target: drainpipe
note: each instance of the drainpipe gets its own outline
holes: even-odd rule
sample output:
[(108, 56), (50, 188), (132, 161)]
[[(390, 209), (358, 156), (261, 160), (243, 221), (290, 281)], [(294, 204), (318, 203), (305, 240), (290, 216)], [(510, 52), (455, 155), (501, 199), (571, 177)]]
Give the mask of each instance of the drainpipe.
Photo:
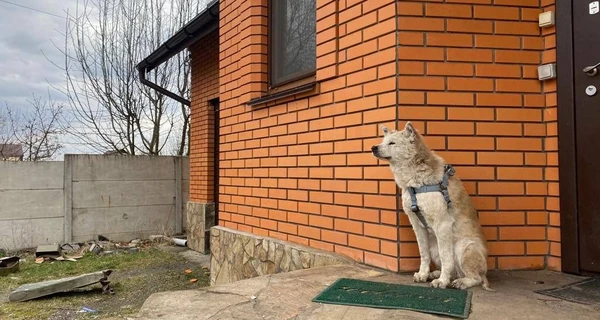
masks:
[(190, 106), (190, 101), (154, 83), (147, 79), (146, 80), (146, 76), (147, 68), (145, 67), (141, 68), (139, 68), (139, 74), (140, 82), (145, 85), (179, 102), (188, 106)]

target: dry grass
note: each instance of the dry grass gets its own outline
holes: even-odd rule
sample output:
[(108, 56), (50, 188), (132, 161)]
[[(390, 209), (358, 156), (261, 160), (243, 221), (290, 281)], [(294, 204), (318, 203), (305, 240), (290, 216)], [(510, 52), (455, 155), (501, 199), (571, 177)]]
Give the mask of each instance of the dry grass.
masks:
[[(9, 292), (22, 284), (31, 283), (77, 275), (108, 269), (114, 270), (109, 279), (115, 290), (115, 295), (102, 295), (99, 284), (81, 289), (77, 291), (60, 294), (21, 303), (0, 302), (0, 319), (65, 319), (102, 318), (114, 316), (123, 316), (137, 312), (147, 297), (156, 292), (199, 288), (209, 285), (209, 270), (202, 269), (200, 265), (185, 261), (180, 255), (155, 248), (149, 248), (139, 252), (104, 256), (87, 255), (76, 262), (63, 261), (51, 263), (35, 264), (33, 256), (27, 257), (19, 272), (0, 278), (0, 301), (8, 296)], [(78, 312), (83, 306), (99, 311), (96, 313), (84, 313)], [(189, 283), (192, 278), (199, 279), (196, 283)], [(189, 275), (184, 272), (188, 268), (193, 271)]]

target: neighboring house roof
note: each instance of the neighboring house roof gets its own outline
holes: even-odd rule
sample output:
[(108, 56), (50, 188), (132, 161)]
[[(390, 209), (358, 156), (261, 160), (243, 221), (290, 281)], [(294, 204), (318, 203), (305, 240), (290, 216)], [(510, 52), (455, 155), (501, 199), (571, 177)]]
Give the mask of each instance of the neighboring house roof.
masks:
[(17, 158), (22, 159), (24, 155), (24, 152), (21, 144), (0, 144), (0, 159)]

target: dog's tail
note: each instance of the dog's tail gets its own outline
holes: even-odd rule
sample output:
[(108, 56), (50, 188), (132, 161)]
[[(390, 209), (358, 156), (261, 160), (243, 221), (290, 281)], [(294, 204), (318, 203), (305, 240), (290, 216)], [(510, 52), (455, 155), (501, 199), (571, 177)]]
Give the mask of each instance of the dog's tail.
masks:
[(484, 274), (482, 277), (482, 288), (487, 291), (494, 292), (497, 290), (492, 289), (489, 287), (489, 283), (487, 279), (487, 276)]

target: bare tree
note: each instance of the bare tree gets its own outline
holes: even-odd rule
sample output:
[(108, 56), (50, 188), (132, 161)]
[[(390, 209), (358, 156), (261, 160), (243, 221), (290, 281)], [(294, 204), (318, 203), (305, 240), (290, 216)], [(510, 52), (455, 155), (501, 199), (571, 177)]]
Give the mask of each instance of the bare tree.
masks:
[[(135, 66), (205, 7), (205, 1), (189, 0), (80, 0), (74, 15), (70, 15), (66, 23), (64, 50), (64, 67), (66, 85), (61, 91), (68, 97), (72, 111), (72, 120), (79, 124), (69, 130), (71, 137), (99, 152), (113, 152), (154, 155), (172, 152), (172, 144), (177, 143), (176, 155), (189, 154), (189, 111), (187, 107), (141, 84)], [(150, 80), (189, 99), (190, 91), (190, 69), (188, 53), (183, 52), (156, 69), (149, 76)]]
[(17, 111), (6, 104), (4, 110), (0, 114), (0, 142), (4, 147), (9, 146), (20, 145), (23, 150), (23, 160), (28, 161), (40, 161), (53, 159), (64, 146), (58, 140), (65, 133), (59, 122), (63, 112), (63, 106), (55, 102), (50, 97), (47, 101), (35, 96), (29, 102), (32, 108), (26, 108), (22, 111)]

